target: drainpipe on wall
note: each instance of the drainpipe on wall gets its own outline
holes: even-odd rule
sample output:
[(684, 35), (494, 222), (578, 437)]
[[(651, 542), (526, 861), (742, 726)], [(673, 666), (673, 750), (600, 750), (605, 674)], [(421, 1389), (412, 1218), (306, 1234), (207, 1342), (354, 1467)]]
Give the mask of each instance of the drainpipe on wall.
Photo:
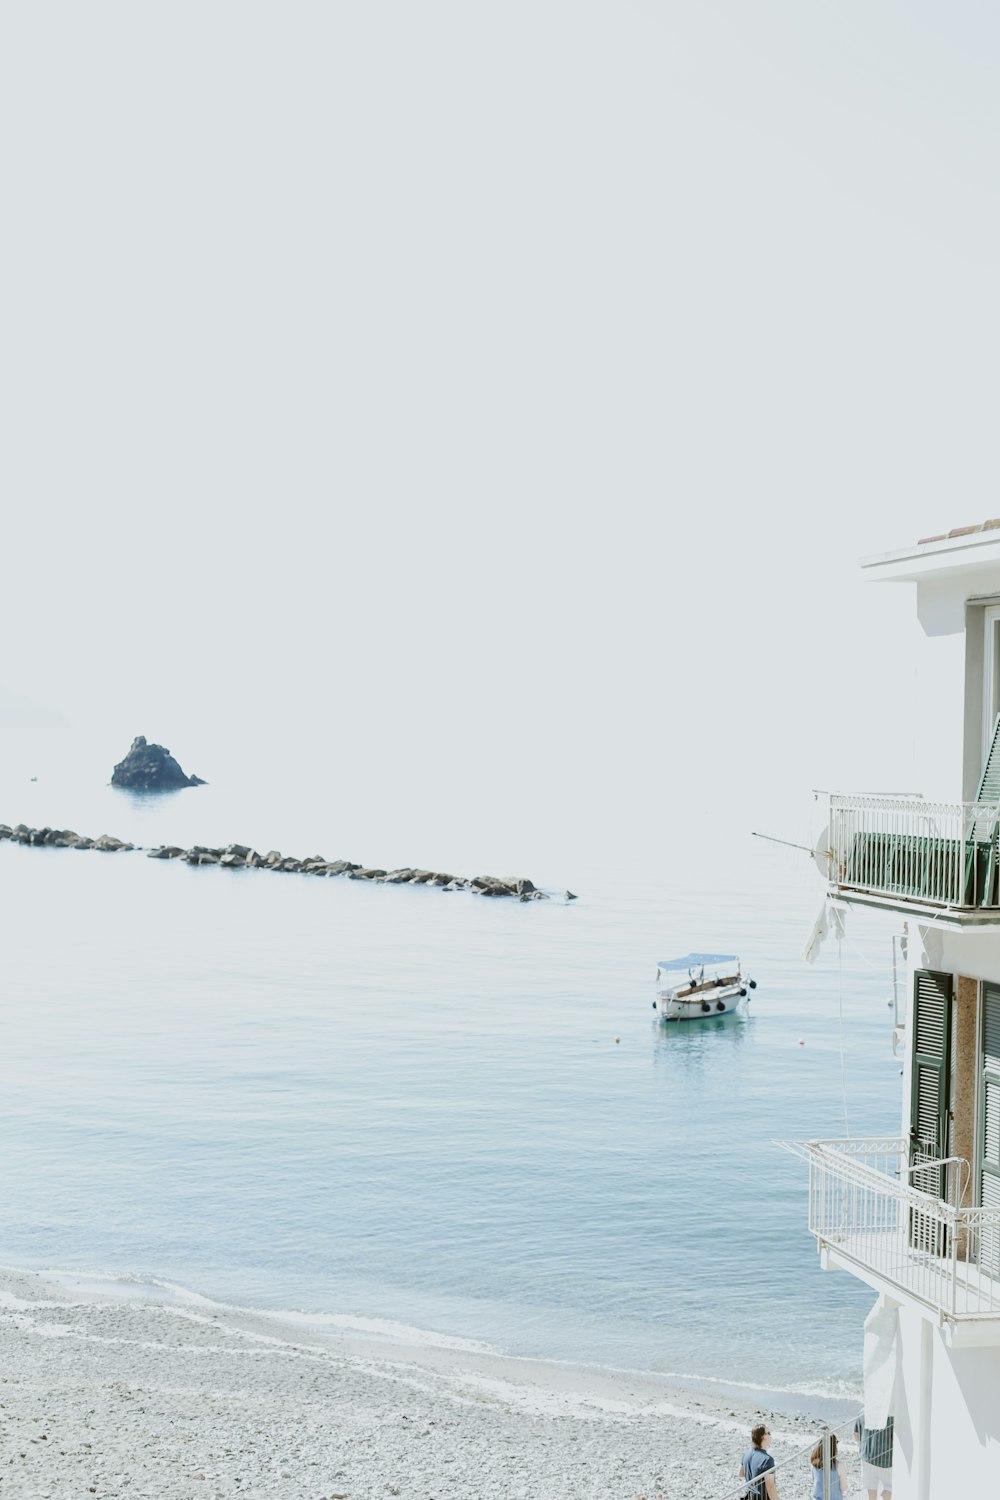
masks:
[(934, 1329), (926, 1318), (922, 1318), (920, 1341), (920, 1374), (918, 1411), (916, 1500), (930, 1500), (931, 1427)]

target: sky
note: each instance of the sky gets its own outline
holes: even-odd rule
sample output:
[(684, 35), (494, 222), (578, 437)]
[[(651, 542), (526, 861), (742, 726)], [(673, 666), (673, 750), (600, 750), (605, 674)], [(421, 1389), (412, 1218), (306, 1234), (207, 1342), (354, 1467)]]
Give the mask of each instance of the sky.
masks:
[(794, 837), (809, 787), (886, 788), (903, 744), (911, 598), (905, 589), (862, 584), (857, 558), (1000, 513), (995, 495), (1000, 204), (1000, 14), (984, 3), (776, 0), (452, 3), (96, 4), (8, 7), (0, 22), (0, 117), (4, 221), (0, 370), (4, 415), (1, 724), (55, 723), (163, 740), (200, 769), (225, 754), (260, 755), (388, 800), (487, 798), (513, 819), (665, 826), (677, 810), (737, 798), (739, 826), (759, 816)]

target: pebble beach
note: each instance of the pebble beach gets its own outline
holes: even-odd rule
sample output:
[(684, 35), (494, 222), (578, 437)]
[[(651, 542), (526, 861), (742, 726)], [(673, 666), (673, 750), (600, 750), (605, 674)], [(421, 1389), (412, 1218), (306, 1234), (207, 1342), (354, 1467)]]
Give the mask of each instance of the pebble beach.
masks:
[(417, 1346), (298, 1324), (289, 1319), (204, 1302), (148, 1300), (140, 1287), (79, 1288), (54, 1276), (11, 1270), (0, 1273), (0, 1495), (6, 1500), (62, 1500), (91, 1495), (119, 1500), (249, 1496), (257, 1500), (447, 1500), (488, 1495), (498, 1500), (596, 1500), (601, 1497), (725, 1500), (738, 1489), (736, 1471), (753, 1420), (772, 1420), (774, 1457), (800, 1453), (816, 1429), (800, 1415), (783, 1415), (700, 1392), (676, 1391), (648, 1375), (503, 1356), (480, 1347)]

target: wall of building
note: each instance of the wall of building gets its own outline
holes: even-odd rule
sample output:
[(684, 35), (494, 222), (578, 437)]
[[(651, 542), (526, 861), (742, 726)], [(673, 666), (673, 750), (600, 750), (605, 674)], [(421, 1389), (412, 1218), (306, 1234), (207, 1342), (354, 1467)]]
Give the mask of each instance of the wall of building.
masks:
[(962, 780), (963, 800), (971, 801), (976, 798), (983, 768), (985, 652), (985, 605), (969, 601), (965, 607), (965, 637), (964, 730)]
[(896, 1373), (893, 1408), (894, 1422), (893, 1493), (897, 1500), (921, 1500), (918, 1490), (919, 1468), (919, 1434), (921, 1430), (920, 1387), (922, 1320), (918, 1314), (900, 1307)]
[(1000, 1493), (1000, 1348), (952, 1349), (942, 1331), (913, 1310), (900, 1311), (895, 1402), (895, 1439), (893, 1461), (893, 1493), (896, 1500), (954, 1500), (960, 1496), (985, 1496)]
[(955, 579), (922, 579), (917, 590), (917, 615), (924, 637), (917, 660), (915, 703), (915, 767), (918, 789), (929, 801), (960, 801), (963, 788), (966, 701), (965, 636), (965, 594)]
[(914, 933), (911, 923), (911, 939), (908, 952), (908, 994), (912, 995), (913, 975), (917, 969), (935, 970), (1000, 984), (1000, 925), (962, 930), (952, 930), (919, 925)]
[(921, 792), (930, 800), (954, 801), (974, 798), (982, 767), (983, 612), (986, 602), (1000, 600), (1000, 570), (995, 566), (920, 579), (917, 586), (917, 615), (924, 639), (917, 658), (915, 700), (915, 769)]
[(983, 1496), (1000, 1492), (1000, 1349), (950, 1349), (941, 1330), (932, 1329), (931, 1426), (929, 1448), (930, 1473), (926, 1500), (955, 1500), (960, 1495)]

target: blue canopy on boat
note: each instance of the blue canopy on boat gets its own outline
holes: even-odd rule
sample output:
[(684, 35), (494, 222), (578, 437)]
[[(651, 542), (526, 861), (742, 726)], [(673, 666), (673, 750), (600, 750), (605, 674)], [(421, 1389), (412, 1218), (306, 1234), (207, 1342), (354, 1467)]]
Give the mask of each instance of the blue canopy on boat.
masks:
[(731, 963), (738, 963), (738, 956), (730, 954), (704, 953), (695, 952), (682, 957), (669, 960), (662, 960), (658, 962), (658, 968), (662, 970), (673, 970), (686, 971), (693, 968), (699, 968)]

